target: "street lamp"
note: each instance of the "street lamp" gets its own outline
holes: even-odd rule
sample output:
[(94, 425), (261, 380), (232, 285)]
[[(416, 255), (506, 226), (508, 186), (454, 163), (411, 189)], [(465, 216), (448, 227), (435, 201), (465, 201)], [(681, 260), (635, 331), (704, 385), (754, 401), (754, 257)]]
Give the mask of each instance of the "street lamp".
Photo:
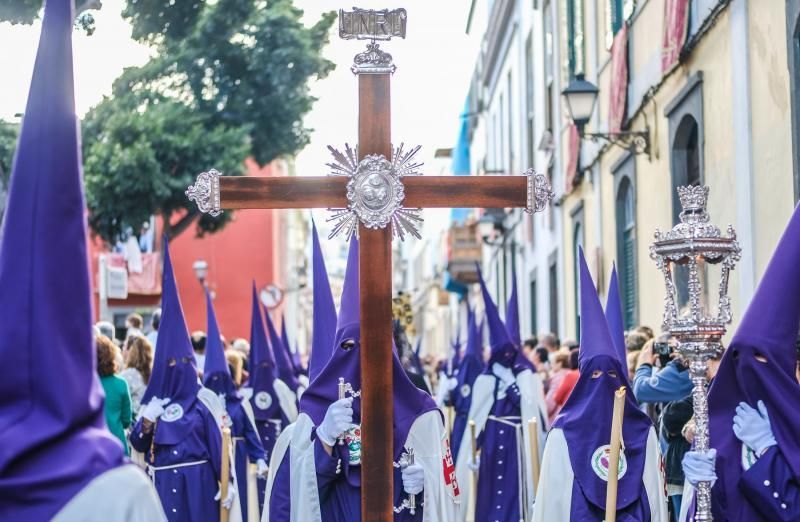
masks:
[(201, 286), (206, 287), (206, 281), (208, 274), (208, 263), (202, 259), (198, 259), (193, 263), (192, 267), (199, 282), (200, 282)]
[[(667, 292), (663, 320), (663, 329), (670, 332), (679, 342), (678, 351), (688, 364), (693, 387), (692, 394), (696, 429), (694, 443), (697, 451), (704, 452), (709, 450), (708, 411), (706, 388), (708, 361), (719, 357), (723, 351), (721, 340), (732, 317), (728, 286), (730, 272), (742, 255), (734, 229), (729, 224), (726, 238), (717, 226), (711, 223), (707, 210), (708, 187), (689, 186), (677, 188), (682, 209), (679, 223), (668, 232), (656, 231), (654, 243), (650, 246), (650, 254), (664, 277)], [(699, 482), (697, 489), (697, 509), (695, 521), (711, 521), (711, 482)], [(712, 289), (718, 296), (718, 302), (712, 302)], [(689, 296), (685, 303), (681, 302), (680, 295)], [(710, 276), (716, 271), (716, 278)], [(715, 287), (715, 279), (719, 286)]]
[(600, 140), (610, 144), (618, 146), (635, 154), (646, 154), (650, 158), (650, 145), (649, 126), (643, 131), (621, 131), (610, 133), (592, 133), (584, 132), (584, 128), (590, 121), (599, 92), (598, 87), (585, 79), (583, 74), (578, 74), (562, 92), (571, 118), (576, 127), (581, 138), (589, 138), (596, 142)]

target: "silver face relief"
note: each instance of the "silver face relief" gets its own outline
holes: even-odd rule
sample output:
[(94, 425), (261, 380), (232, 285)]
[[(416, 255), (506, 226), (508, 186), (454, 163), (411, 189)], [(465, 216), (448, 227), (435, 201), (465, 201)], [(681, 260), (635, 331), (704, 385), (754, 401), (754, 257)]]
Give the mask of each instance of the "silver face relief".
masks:
[(410, 209), (403, 207), (405, 192), (401, 177), (420, 175), (419, 168), (422, 164), (413, 162), (413, 158), (420, 149), (419, 145), (404, 153), (402, 144), (393, 150), (391, 160), (381, 155), (367, 155), (359, 162), (357, 149), (346, 145), (343, 153), (329, 146), (335, 161), (327, 165), (331, 168), (330, 176), (349, 176), (346, 195), (348, 207), (330, 209), (334, 214), (327, 220), (335, 222), (329, 239), (341, 233), (348, 237), (358, 233), (358, 223), (370, 229), (382, 229), (391, 224), (393, 234), (403, 240), (408, 233), (420, 239), (419, 226), (422, 222), (421, 209)]

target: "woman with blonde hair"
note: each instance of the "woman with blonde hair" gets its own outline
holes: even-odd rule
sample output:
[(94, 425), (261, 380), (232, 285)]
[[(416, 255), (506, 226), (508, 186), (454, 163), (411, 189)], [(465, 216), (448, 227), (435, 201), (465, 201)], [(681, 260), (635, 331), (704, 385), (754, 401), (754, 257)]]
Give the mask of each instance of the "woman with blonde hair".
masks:
[(137, 416), (141, 406), (141, 399), (149, 382), (152, 370), (153, 360), (153, 348), (150, 342), (143, 336), (135, 335), (130, 337), (126, 340), (125, 359), (125, 369), (121, 372), (121, 376), (127, 382), (131, 397), (133, 413)]

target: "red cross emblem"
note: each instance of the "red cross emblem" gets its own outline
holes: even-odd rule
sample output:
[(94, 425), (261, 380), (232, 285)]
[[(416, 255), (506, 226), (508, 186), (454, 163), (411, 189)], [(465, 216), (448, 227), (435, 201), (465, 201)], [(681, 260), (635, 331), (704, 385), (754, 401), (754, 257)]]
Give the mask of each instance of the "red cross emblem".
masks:
[(456, 477), (456, 472), (450, 449), (449, 440), (444, 440), (445, 448), (443, 462), (443, 468), (445, 484), (451, 489), (454, 498), (457, 498), (460, 494), (460, 492)]

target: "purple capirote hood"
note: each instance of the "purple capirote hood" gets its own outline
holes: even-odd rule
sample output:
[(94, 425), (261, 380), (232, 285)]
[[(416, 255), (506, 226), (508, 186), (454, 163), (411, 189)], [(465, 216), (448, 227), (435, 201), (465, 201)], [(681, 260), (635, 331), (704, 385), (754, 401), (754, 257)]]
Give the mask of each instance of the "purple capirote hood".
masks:
[(717, 481), (713, 489), (722, 493), (718, 498), (725, 498), (724, 512), (734, 514), (737, 521), (759, 520), (757, 513), (737, 487), (742, 474), (742, 444), (736, 437), (732, 429), (736, 406), (743, 401), (755, 408), (759, 400), (763, 401), (767, 408), (772, 429), (780, 450), (786, 459), (796, 480), (800, 480), (800, 409), (796, 400), (786, 400), (791, 397), (800, 397), (800, 388), (795, 373), (797, 362), (796, 342), (800, 320), (800, 211), (796, 208), (733, 338), (723, 357), (709, 392), (708, 402), (710, 446), (717, 449)]
[(47, 0), (45, 7), (40, 40), (10, 184), (0, 249), (0, 362), (4, 369), (0, 385), (0, 518), (7, 520), (49, 520), (94, 478), (123, 463), (124, 453), (120, 442), (107, 430), (103, 408), (103, 393), (96, 370), (96, 354), (92, 331), (92, 312), (85, 214), (77, 117), (75, 112), (72, 47), (73, 2), (68, 0)]
[[(572, 502), (586, 502), (604, 510), (607, 482), (597, 475), (593, 466), (595, 454), (599, 448), (609, 444), (610, 440), (614, 395), (621, 386), (627, 386), (627, 381), (598, 296), (581, 249), (579, 255), (580, 267), (581, 345), (579, 355), (579, 366), (580, 376), (564, 407), (554, 422), (553, 427), (563, 430), (567, 443), (573, 473), (582, 493), (582, 497), (573, 496)], [(652, 425), (649, 419), (639, 408), (633, 397), (632, 389), (627, 388), (623, 425), (624, 455), (628, 471), (619, 479), (617, 509), (624, 509), (641, 499), (643, 491), (642, 478), (646, 456), (647, 439)]]

